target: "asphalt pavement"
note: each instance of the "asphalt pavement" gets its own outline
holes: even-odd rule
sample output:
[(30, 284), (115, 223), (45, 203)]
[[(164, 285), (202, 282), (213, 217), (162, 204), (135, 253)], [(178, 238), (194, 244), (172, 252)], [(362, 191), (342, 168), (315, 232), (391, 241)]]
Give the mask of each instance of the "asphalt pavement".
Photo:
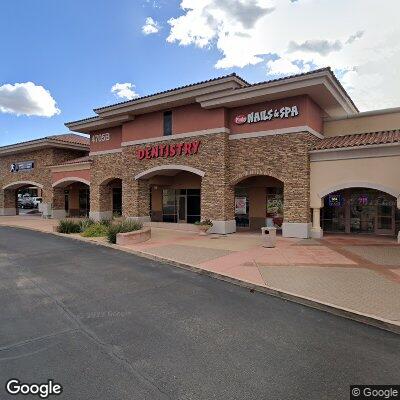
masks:
[(40, 383), (52, 379), (63, 386), (63, 394), (48, 398), (78, 400), (141, 399), (205, 400), (214, 399), (305, 399), (309, 400), (348, 399), (350, 384), (400, 384), (400, 336), (303, 306), (248, 290), (225, 282), (116, 250), (57, 236), (15, 228), (0, 227), (0, 399), (27, 399), (40, 397), (8, 395), (5, 390), (6, 382), (13, 377), (27, 383)]

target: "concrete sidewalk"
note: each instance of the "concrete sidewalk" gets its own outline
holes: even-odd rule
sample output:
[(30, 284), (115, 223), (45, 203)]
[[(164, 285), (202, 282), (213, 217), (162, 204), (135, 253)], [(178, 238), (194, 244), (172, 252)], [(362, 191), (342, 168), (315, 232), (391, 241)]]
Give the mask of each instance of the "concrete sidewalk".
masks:
[[(368, 316), (400, 326), (400, 247), (393, 238), (362, 236), (326, 236), (323, 240), (278, 238), (276, 248), (264, 248), (261, 235), (253, 233), (240, 233), (224, 236), (217, 235), (199, 236), (197, 233), (158, 228), (152, 228), (152, 238), (147, 242), (126, 247), (127, 250), (140, 253), (147, 256), (193, 267), (215, 274), (250, 284), (310, 300), (332, 307)], [(30, 228), (51, 232), (58, 221), (24, 216), (26, 217), (0, 217), (0, 225), (10, 225)], [(92, 240), (104, 242), (101, 238)]]
[(385, 238), (332, 236), (319, 240), (290, 239), (278, 237), (276, 248), (262, 248), (262, 237), (257, 234), (239, 233), (226, 236), (209, 235), (205, 237), (190, 233), (157, 229), (152, 231), (152, 240), (129, 247), (135, 250), (170, 260), (188, 264), (213, 272), (253, 284), (282, 291), (324, 303), (396, 323), (400, 323), (400, 247), (395, 241)]

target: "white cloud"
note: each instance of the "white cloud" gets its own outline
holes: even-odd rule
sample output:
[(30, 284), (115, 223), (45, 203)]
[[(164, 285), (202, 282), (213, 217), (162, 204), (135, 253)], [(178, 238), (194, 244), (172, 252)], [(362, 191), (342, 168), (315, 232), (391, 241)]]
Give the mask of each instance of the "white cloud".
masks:
[(346, 0), (327, 1), (313, 0), (181, 0), (182, 15), (169, 19), (170, 30), (167, 41), (181, 45), (193, 45), (201, 48), (216, 47), (222, 55), (214, 67), (219, 68), (228, 68), (265, 63), (267, 74), (280, 75), (304, 72), (314, 68), (330, 66), (337, 72), (342, 82), (361, 109), (396, 106), (400, 106), (400, 71), (400, 25), (397, 17), (400, 12), (400, 2), (396, 0), (385, 0), (384, 6), (375, 0), (354, 0), (350, 3)]
[(35, 116), (51, 117), (58, 114), (61, 112), (57, 107), (56, 101), (54, 100), (49, 91), (42, 86), (36, 85), (32, 82), (24, 82), (26, 83), (5, 84), (0, 87), (0, 112), (14, 114), (18, 115)]
[(130, 100), (139, 97), (139, 93), (138, 95), (134, 90), (136, 86), (131, 83), (117, 83), (112, 86), (111, 91), (113, 93), (118, 97), (123, 99)]
[(148, 35), (156, 33), (161, 29), (159, 23), (156, 21), (151, 17), (147, 17), (145, 21), (145, 25), (142, 26), (142, 30), (143, 34)]

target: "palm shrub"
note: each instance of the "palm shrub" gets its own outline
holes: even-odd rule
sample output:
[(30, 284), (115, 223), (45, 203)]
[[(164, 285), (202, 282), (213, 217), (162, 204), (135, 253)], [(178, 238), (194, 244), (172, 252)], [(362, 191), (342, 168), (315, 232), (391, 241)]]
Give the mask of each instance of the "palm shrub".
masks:
[(72, 220), (64, 219), (59, 221), (59, 223), (57, 227), (57, 232), (67, 234), (76, 233), (80, 233), (81, 231), (81, 226), (79, 222)]
[(119, 233), (123, 233), (130, 232), (142, 229), (143, 226), (142, 223), (135, 221), (126, 220), (119, 222), (110, 224), (108, 228), (107, 238), (109, 242), (115, 244), (116, 242), (117, 234)]
[(108, 227), (107, 225), (100, 222), (95, 223), (91, 224), (80, 234), (84, 237), (103, 237), (107, 236), (108, 232)]

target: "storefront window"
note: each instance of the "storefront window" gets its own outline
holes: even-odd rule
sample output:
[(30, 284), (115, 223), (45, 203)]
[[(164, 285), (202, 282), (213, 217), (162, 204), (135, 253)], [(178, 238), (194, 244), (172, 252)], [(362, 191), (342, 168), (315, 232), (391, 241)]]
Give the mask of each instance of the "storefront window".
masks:
[(194, 223), (200, 221), (201, 216), (200, 200), (200, 189), (163, 189), (163, 222), (173, 222)]
[(373, 233), (375, 229), (376, 199), (374, 191), (364, 190), (355, 190), (351, 192), (350, 199), (350, 232), (359, 233)]
[(345, 207), (346, 201), (344, 195), (341, 193), (333, 193), (325, 197), (324, 202), (324, 217), (322, 223), (323, 230), (329, 232), (345, 232), (346, 226), (346, 212)]
[(177, 210), (176, 199), (175, 190), (173, 189), (163, 189), (163, 221), (166, 222), (177, 222), (177, 215), (176, 208)]
[(279, 187), (267, 187), (266, 190), (267, 195), (266, 198), (266, 216), (267, 220), (266, 222), (267, 226), (281, 227), (283, 222), (283, 207), (284, 203), (283, 194), (283, 188)]
[(122, 215), (122, 189), (120, 188), (114, 188), (112, 189), (113, 201), (113, 215), (117, 215), (118, 216)]
[(81, 188), (83, 189), (79, 189), (79, 216), (81, 216), (85, 217), (89, 215), (90, 208), (89, 189), (87, 188)]
[(396, 228), (395, 223), (396, 203), (396, 199), (388, 194), (373, 189), (361, 188), (353, 188), (344, 190), (330, 194), (324, 198), (324, 207), (322, 213), (322, 228), (327, 232), (365, 233), (394, 235)]
[(235, 188), (235, 218), (237, 227), (248, 228), (249, 226), (249, 207), (248, 194), (246, 188)]

